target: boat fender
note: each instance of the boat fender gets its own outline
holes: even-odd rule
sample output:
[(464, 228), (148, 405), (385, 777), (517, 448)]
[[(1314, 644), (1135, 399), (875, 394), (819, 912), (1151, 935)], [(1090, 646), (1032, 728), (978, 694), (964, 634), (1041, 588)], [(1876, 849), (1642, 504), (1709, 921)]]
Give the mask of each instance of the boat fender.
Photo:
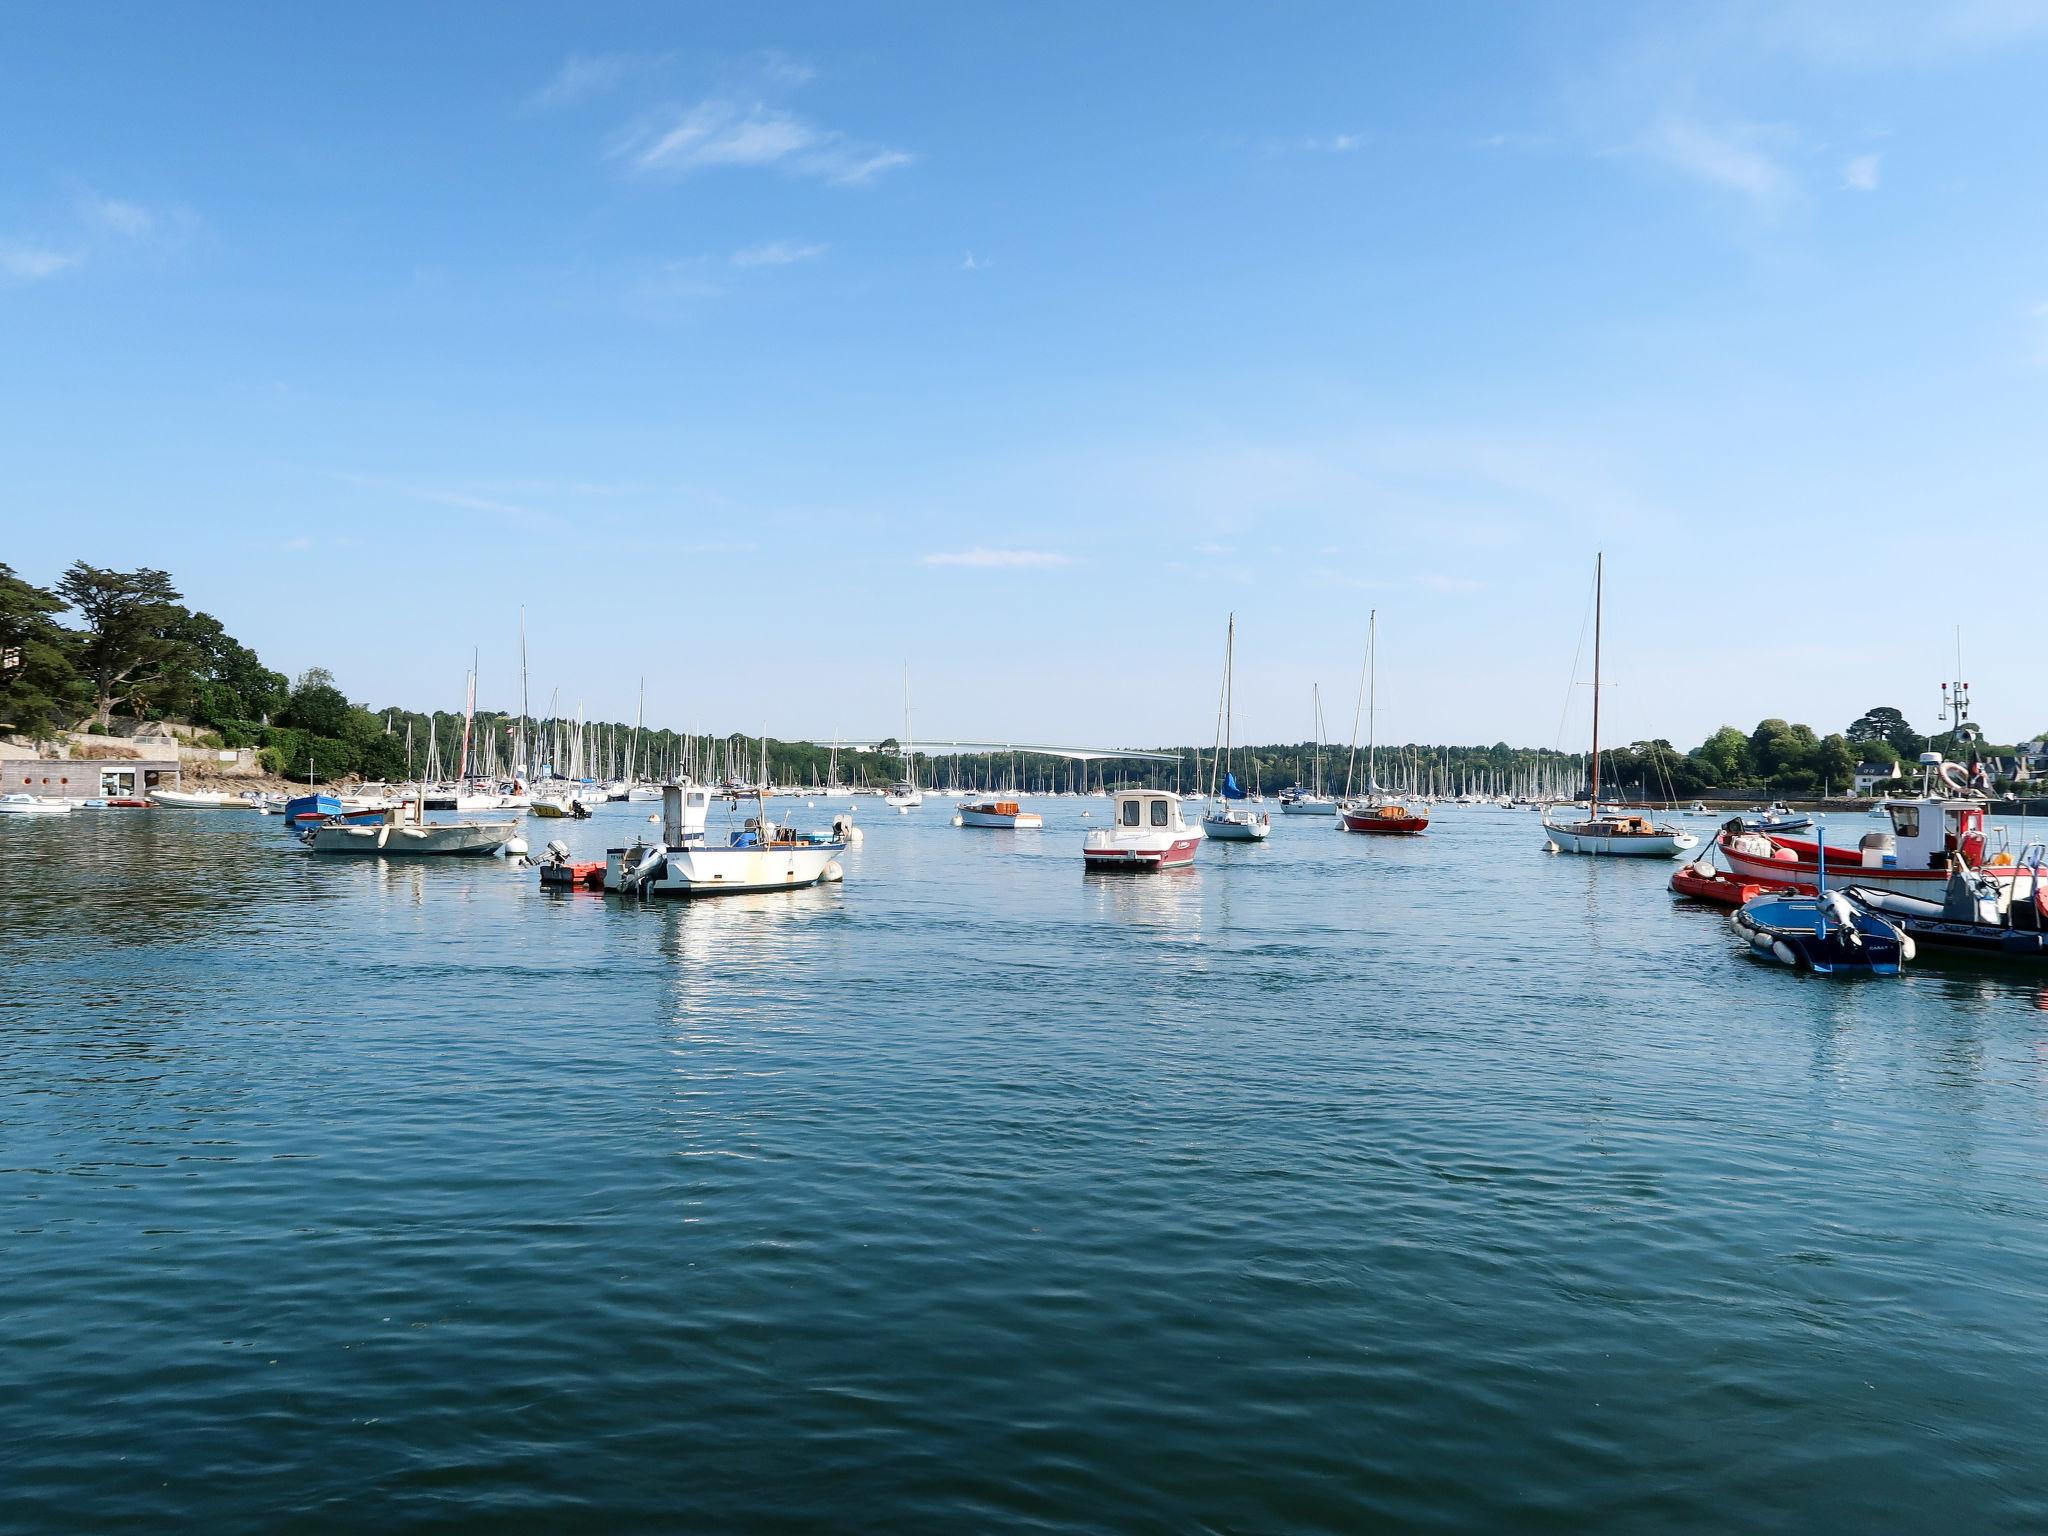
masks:
[(1798, 962), (1797, 957), (1792, 949), (1782, 939), (1772, 942), (1771, 952), (1775, 957), (1787, 966), (1797, 968)]
[(821, 874), (820, 879), (828, 883), (835, 883), (842, 882), (844, 878), (844, 868), (837, 859), (828, 861)]
[(952, 820), (952, 825), (956, 827), (964, 827), (964, 817), (957, 815)]
[(1899, 935), (1900, 950), (1902, 959), (1909, 962), (1915, 959), (1917, 951), (1915, 939), (1901, 931)]

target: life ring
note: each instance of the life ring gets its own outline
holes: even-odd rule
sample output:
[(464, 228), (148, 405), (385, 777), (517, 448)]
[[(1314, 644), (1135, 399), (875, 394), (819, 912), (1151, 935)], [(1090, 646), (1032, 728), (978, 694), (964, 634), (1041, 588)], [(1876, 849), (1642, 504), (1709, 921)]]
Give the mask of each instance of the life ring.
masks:
[(1953, 762), (1943, 762), (1939, 767), (1938, 772), (1943, 782), (1951, 788), (1959, 792), (1968, 792), (1970, 788), (1969, 778), (1965, 770), (1959, 765)]

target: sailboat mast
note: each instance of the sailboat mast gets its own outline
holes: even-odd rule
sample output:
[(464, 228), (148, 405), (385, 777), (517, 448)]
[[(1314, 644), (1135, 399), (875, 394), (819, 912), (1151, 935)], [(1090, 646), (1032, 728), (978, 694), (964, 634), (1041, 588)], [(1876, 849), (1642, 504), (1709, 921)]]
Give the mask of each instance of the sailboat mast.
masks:
[(1376, 761), (1376, 609), (1371, 611), (1369, 619), (1368, 664), (1369, 682), (1367, 729), (1368, 733), (1368, 794), (1377, 794)]
[(1592, 717), (1592, 741), (1590, 814), (1597, 819), (1599, 811), (1600, 779), (1600, 757), (1599, 734), (1600, 711), (1603, 603), (1604, 597), (1604, 552), (1596, 554), (1596, 593), (1594, 683)]

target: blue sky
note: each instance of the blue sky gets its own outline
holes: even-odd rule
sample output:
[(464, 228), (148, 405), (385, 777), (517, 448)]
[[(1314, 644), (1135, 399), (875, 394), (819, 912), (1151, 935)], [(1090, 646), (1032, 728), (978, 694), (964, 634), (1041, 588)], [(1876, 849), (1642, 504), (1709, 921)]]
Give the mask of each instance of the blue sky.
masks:
[[(639, 675), (663, 724), (796, 735), (893, 729), (909, 656), (919, 734), (1109, 742), (1207, 739), (1226, 612), (1238, 612), (1240, 739), (1299, 739), (1319, 680), (1335, 737), (1345, 737), (1369, 607), (1381, 610), (1383, 736), (1557, 743), (1596, 547), (1608, 551), (1613, 729), (1681, 740), (1774, 712), (1834, 729), (1872, 702), (1894, 702), (1927, 727), (1962, 624), (1966, 669), (1994, 736), (2048, 726), (2048, 673), (2023, 621), (2040, 558), (1978, 543), (1984, 531), (2039, 542), (2048, 428), (2048, 2), (1805, 5), (680, 7), (14, 8), (0, 26), (0, 558), (47, 582), (71, 559), (159, 566), (281, 669), (328, 665), (356, 698), (455, 707), (474, 645), (487, 704), (515, 704), (518, 607), (527, 606), (534, 693), (629, 717)], [(1583, 737), (1583, 687), (1562, 740)]]

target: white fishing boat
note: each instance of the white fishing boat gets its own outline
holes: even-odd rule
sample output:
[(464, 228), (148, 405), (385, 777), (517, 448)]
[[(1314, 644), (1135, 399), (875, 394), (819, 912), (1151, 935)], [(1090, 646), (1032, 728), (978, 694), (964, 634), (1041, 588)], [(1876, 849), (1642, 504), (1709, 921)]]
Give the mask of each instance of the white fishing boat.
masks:
[(1588, 817), (1578, 822), (1553, 822), (1547, 810), (1542, 823), (1548, 838), (1547, 847), (1555, 852), (1610, 857), (1673, 858), (1699, 845), (1699, 837), (1671, 826), (1654, 823), (1645, 816), (1602, 809), (1600, 801), (1600, 724), (1602, 613), (1604, 597), (1604, 556), (1596, 556), (1594, 676)]
[(1265, 840), (1272, 830), (1268, 813), (1251, 811), (1242, 804), (1248, 796), (1233, 771), (1232, 727), (1234, 722), (1234, 613), (1229, 616), (1218, 722), (1218, 733), (1212, 757), (1208, 798), (1200, 821), (1204, 836), (1212, 840), (1254, 842)]
[(219, 810), (252, 810), (257, 807), (258, 801), (245, 795), (216, 791), (182, 791), (155, 789), (149, 791), (149, 797), (157, 806), (174, 809)]
[(846, 848), (846, 839), (773, 825), (763, 813), (749, 818), (721, 844), (711, 843), (705, 829), (713, 792), (699, 785), (664, 785), (661, 840), (653, 844), (638, 839), (631, 847), (608, 849), (603, 889), (615, 893), (654, 896), (696, 897), (798, 889), (844, 878), (836, 856)]
[(59, 816), (69, 814), (73, 809), (73, 803), (67, 800), (55, 799), (45, 799), (23, 793), (0, 796), (0, 814), (19, 816)]
[(1181, 797), (1174, 792), (1131, 788), (1116, 794), (1112, 825), (1089, 830), (1084, 836), (1084, 864), (1088, 870), (1145, 872), (1192, 866), (1203, 840), (1200, 830), (1188, 827), (1181, 815)]

